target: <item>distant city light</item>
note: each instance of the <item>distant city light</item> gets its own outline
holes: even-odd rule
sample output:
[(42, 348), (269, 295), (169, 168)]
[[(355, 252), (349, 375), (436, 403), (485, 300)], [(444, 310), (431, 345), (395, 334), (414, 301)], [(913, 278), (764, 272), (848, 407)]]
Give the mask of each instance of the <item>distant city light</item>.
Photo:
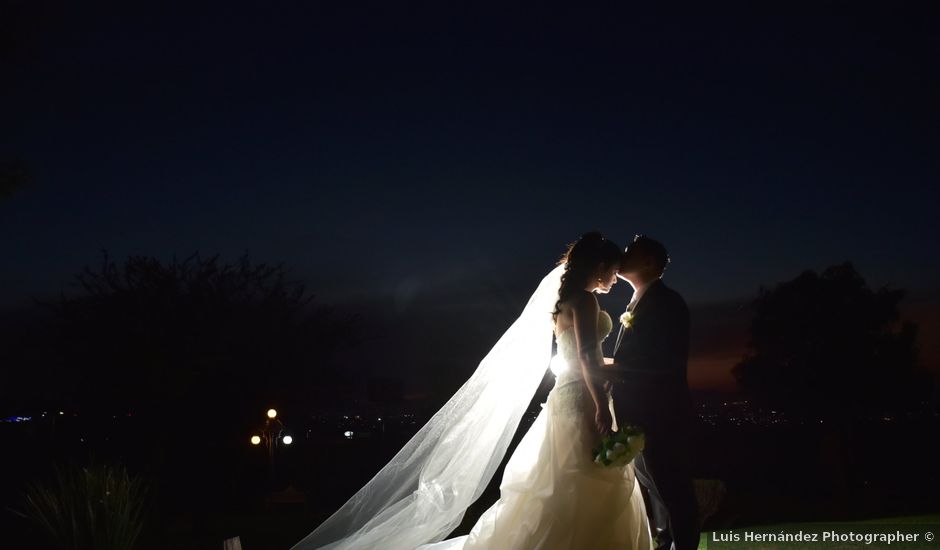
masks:
[(261, 437), (257, 435), (253, 435), (250, 440), (251, 444), (254, 445), (259, 445), (261, 442)]
[(277, 415), (277, 411), (272, 408), (267, 411), (267, 417), (271, 419), (275, 419)]
[(282, 438), (282, 442), (286, 445), (290, 445), (291, 444), (293, 440), (292, 436), (288, 435), (286, 435)]
[(354, 434), (354, 432), (352, 431), (346, 431), (345, 430), (344, 435), (347, 439), (352, 439)]

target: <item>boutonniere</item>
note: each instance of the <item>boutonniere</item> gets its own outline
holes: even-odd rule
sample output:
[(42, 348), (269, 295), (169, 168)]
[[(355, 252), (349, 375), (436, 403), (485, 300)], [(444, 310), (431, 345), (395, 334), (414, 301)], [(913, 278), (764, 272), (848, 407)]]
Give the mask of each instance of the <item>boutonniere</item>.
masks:
[(625, 311), (620, 317), (620, 321), (625, 328), (631, 328), (634, 317), (633, 313), (629, 311)]

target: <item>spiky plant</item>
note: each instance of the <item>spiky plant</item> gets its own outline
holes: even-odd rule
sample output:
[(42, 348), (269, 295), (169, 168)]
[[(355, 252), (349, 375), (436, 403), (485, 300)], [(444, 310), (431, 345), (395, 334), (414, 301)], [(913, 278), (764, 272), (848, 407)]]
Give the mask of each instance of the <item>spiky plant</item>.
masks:
[(142, 529), (144, 505), (147, 489), (144, 482), (138, 476), (130, 476), (124, 467), (101, 464), (92, 464), (85, 467), (71, 464), (63, 467), (56, 467), (53, 479), (46, 483), (32, 483), (27, 486), (25, 497), (25, 515), (38, 524), (58, 548), (70, 550), (130, 550), (134, 548)]

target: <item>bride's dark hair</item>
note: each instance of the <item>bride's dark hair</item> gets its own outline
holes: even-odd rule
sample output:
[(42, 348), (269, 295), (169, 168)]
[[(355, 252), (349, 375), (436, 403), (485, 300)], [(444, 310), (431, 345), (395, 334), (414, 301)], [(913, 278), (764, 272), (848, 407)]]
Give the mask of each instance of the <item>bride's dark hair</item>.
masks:
[(569, 299), (578, 291), (584, 289), (595, 270), (601, 264), (609, 265), (620, 262), (622, 252), (619, 246), (603, 236), (600, 232), (594, 231), (583, 234), (576, 242), (570, 244), (558, 264), (565, 264), (565, 269), (562, 275), (558, 294), (559, 298), (552, 313), (553, 320), (557, 320), (561, 304)]

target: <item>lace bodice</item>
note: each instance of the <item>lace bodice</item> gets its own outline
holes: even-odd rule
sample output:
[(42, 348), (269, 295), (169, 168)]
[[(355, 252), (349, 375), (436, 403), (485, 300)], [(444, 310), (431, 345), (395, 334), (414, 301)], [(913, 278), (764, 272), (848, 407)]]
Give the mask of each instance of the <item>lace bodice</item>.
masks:
[[(579, 380), (581, 375), (578, 366), (578, 352), (574, 327), (570, 326), (556, 336), (557, 348), (557, 357), (553, 359), (551, 368), (556, 377), (556, 385), (575, 380)], [(611, 318), (605, 310), (599, 310), (597, 323), (598, 342), (596, 351), (599, 361), (603, 360), (601, 342), (611, 333), (613, 326)]]

